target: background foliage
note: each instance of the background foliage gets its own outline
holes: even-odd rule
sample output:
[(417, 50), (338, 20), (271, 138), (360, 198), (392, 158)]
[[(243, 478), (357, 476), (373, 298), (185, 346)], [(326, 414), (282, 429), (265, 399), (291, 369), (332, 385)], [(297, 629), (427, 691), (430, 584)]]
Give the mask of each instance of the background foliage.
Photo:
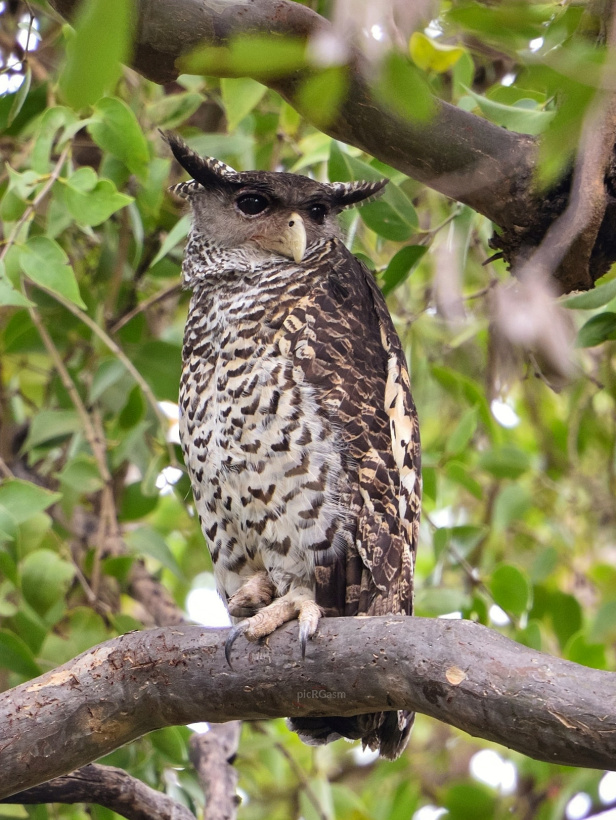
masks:
[[(124, 0), (87, 0), (73, 30), (41, 3), (1, 3), (2, 70), (0, 212), (4, 237), (0, 259), (0, 687), (9, 688), (108, 638), (153, 622), (131, 593), (131, 567), (140, 558), (185, 611), (190, 591), (213, 589), (210, 561), (198, 527), (173, 428), (187, 300), (177, 287), (187, 219), (164, 189), (180, 177), (157, 130), (176, 128), (194, 149), (242, 168), (284, 169), (335, 180), (387, 176), (392, 180), (382, 199), (343, 216), (343, 230), (352, 249), (372, 266), (388, 300), (408, 358), (423, 437), (425, 502), (417, 575), (417, 614), (471, 618), (500, 629), (517, 641), (595, 667), (614, 669), (616, 630), (616, 378), (616, 280), (610, 271), (595, 292), (561, 299), (570, 326), (581, 330), (566, 379), (535, 357), (500, 348), (491, 296), (508, 275), (500, 261), (488, 262), (491, 227), (484, 218), (317, 130), (277, 96), (251, 78), (216, 79), (185, 75), (163, 88), (120, 66), (130, 50), (130, 17)], [(444, 809), (450, 818), (558, 818), (591, 815), (616, 797), (603, 773), (550, 766), (495, 747), (491, 757), (475, 755), (491, 745), (418, 715), (410, 747), (397, 763), (382, 763), (341, 742), (316, 751), (305, 746), (279, 722), (245, 725), (238, 758), (243, 818), (431, 819)], [(513, 130), (542, 135), (542, 178), (553, 181), (571, 158), (601, 65), (612, 56), (598, 47), (583, 4), (509, 2), (493, 5), (457, 1), (435, 4), (432, 26), (411, 36), (407, 54), (381, 55), (377, 77), (394, 105), (411, 116), (429, 114), (429, 92)], [(188, 727), (156, 732), (106, 758), (197, 810), (203, 799), (187, 757)], [(315, 121), (328, 116), (344, 87), (344, 76), (330, 68), (304, 90), (314, 98)], [(86, 817), (84, 807), (4, 807), (0, 816)], [(87, 813), (101, 819), (112, 813), (92, 805)], [(327, 15), (332, 4), (315, 1), (313, 8)]]

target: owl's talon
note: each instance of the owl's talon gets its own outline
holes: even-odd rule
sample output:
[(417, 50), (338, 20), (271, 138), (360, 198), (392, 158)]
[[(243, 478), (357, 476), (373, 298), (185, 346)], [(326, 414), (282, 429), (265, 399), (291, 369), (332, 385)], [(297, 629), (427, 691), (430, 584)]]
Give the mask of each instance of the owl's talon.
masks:
[(225, 657), (228, 664), (229, 668), (233, 670), (233, 667), (231, 661), (231, 654), (233, 645), (239, 636), (245, 633), (250, 624), (249, 619), (245, 619), (231, 628), (225, 642)]
[(300, 606), (298, 615), (299, 625), (299, 636), (302, 659), (304, 661), (308, 639), (312, 638), (316, 632), (321, 614), (321, 609), (313, 600), (304, 601)]

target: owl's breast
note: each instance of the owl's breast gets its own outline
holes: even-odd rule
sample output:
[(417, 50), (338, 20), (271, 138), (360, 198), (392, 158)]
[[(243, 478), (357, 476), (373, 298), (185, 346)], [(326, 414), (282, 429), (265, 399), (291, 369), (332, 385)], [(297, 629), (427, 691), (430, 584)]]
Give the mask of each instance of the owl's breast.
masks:
[(314, 585), (314, 563), (327, 563), (352, 541), (353, 523), (349, 516), (350, 492), (338, 433), (328, 417), (313, 387), (304, 383), (287, 350), (283, 352), (274, 338), (238, 321), (216, 326), (207, 340), (202, 333), (198, 342), (185, 344), (185, 358), (180, 397), (180, 432), (186, 463), (191, 475), (196, 506), (212, 556), (219, 587), (228, 597), (236, 591), (244, 578), (265, 567), (281, 595), (297, 584)]

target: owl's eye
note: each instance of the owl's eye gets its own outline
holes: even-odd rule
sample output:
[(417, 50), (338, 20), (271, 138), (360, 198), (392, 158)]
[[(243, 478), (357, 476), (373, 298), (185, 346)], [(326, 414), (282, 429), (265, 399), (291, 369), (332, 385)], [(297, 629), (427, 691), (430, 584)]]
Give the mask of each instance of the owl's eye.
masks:
[(310, 207), (308, 212), (311, 219), (315, 222), (320, 225), (324, 223), (325, 216), (327, 215), (328, 211), (327, 207), (322, 204), (315, 204)]
[(265, 197), (257, 194), (246, 194), (237, 199), (236, 204), (239, 210), (243, 213), (251, 216), (256, 215), (264, 211), (268, 207), (269, 203)]

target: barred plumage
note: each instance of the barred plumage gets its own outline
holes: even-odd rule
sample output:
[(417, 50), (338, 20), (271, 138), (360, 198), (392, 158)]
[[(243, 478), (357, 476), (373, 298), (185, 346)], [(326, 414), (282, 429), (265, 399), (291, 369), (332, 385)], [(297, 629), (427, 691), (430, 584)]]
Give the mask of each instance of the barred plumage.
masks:
[[(369, 270), (347, 250), (338, 237), (336, 216), (341, 210), (378, 192), (386, 182), (321, 184), (301, 176), (252, 171), (239, 173), (214, 159), (197, 157), (178, 137), (167, 136), (174, 154), (194, 179), (173, 188), (191, 203), (194, 219), (182, 266), (185, 285), (193, 290), (184, 342), (184, 364), (180, 394), (180, 432), (198, 514), (211, 552), (218, 589), (234, 618), (245, 618), (235, 626), (230, 643), (241, 633), (252, 640), (265, 636), (287, 620), (299, 618), (302, 649), (316, 630), (319, 616), (412, 614), (414, 556), (417, 543), (421, 493), (419, 432), (403, 352), (385, 304)], [(392, 712), (353, 717), (292, 719), (289, 724), (307, 743), (324, 743), (339, 737), (358, 738), (387, 758), (396, 758), (405, 746), (413, 716)]]

